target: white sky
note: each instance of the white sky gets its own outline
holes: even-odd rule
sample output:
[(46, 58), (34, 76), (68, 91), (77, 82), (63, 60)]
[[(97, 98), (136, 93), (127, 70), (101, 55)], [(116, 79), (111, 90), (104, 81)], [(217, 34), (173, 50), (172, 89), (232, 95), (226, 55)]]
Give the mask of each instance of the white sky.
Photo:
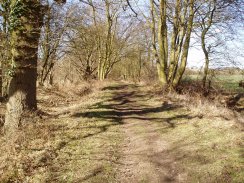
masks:
[[(239, 39), (232, 42), (228, 42), (227, 44), (229, 48), (225, 50), (221, 51), (224, 52), (221, 54), (224, 54), (228, 53), (231, 60), (229, 62), (228, 58), (223, 55), (220, 57), (222, 58), (218, 60), (216, 59), (211, 60), (209, 64), (213, 66), (214, 67), (228, 66), (227, 67), (237, 66), (243, 69), (244, 69), (244, 55), (243, 57), (244, 49), (244, 31), (241, 30)], [(200, 46), (198, 47), (194, 47), (190, 48), (188, 58), (188, 62), (187, 67), (195, 67), (199, 68), (203, 67), (204, 63), (204, 58), (205, 58), (202, 50)]]

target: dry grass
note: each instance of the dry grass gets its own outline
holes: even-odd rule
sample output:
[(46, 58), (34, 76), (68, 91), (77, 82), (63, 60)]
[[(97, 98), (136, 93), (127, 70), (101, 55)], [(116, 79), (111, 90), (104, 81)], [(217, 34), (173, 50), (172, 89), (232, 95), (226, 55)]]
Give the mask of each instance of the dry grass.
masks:
[(216, 101), (212, 101), (206, 98), (199, 96), (192, 96), (188, 94), (180, 95), (176, 93), (168, 93), (167, 96), (172, 101), (177, 101), (179, 102), (186, 107), (193, 113), (200, 116), (209, 117), (224, 117), (228, 118), (233, 117), (233, 111), (229, 109), (222, 105), (222, 106), (217, 102)]
[[(178, 168), (174, 171), (184, 172), (180, 174), (189, 182), (243, 182), (244, 173), (243, 148), (244, 150), (243, 121), (243, 114), (237, 112), (227, 108), (216, 101), (212, 101), (207, 98), (200, 96), (196, 97), (189, 94), (180, 95), (176, 93), (165, 93), (163, 97), (160, 95), (151, 99), (147, 102), (158, 106), (162, 101), (168, 106), (173, 109), (150, 114), (150, 117), (154, 119), (161, 118), (167, 119), (169, 123), (164, 123), (162, 120), (158, 121), (159, 125), (159, 131), (164, 139), (168, 142), (170, 147), (167, 151), (174, 159), (175, 163)], [(153, 89), (157, 94), (160, 88), (155, 87), (147, 87), (147, 92), (152, 93)], [(168, 128), (169, 125), (173, 128)]]
[[(113, 118), (113, 111), (109, 108), (114, 102), (110, 100), (116, 95), (110, 90), (101, 91), (104, 87), (114, 85), (107, 82), (108, 83), (95, 82), (87, 83), (77, 86), (67, 85), (49, 89), (39, 89), (39, 107), (45, 114), (41, 117), (32, 118), (32, 123), (28, 124), (10, 138), (0, 136), (0, 182), (83, 182), (116, 182), (116, 166), (120, 166), (118, 162), (120, 148), (123, 135), (120, 131), (120, 123)], [(188, 182), (243, 182), (243, 127), (236, 122), (236, 113), (215, 101), (199, 96), (187, 94), (181, 95), (174, 93), (163, 93), (158, 85), (151, 86), (142, 84), (136, 86), (131, 84), (131, 90), (136, 91), (134, 100), (137, 106), (149, 106), (153, 109), (142, 115), (152, 123), (158, 125), (154, 132), (161, 136), (168, 145), (163, 155), (169, 155), (173, 162), (176, 171)], [(147, 133), (144, 126), (133, 129), (139, 133)]]
[[(117, 158), (115, 149), (120, 137), (116, 132), (118, 127), (113, 127), (113, 123), (108, 120), (101, 121), (95, 118), (91, 119), (70, 117), (72, 114), (85, 112), (89, 107), (98, 102), (103, 100), (104, 94), (101, 94), (101, 89), (108, 83), (93, 82), (74, 86), (72, 85), (58, 86), (50, 88), (39, 88), (38, 92), (39, 108), (42, 112), (42, 117), (37, 116), (31, 119), (31, 123), (26, 124), (17, 132), (11, 136), (6, 137), (1, 134), (0, 139), (0, 182), (55, 182), (79, 182), (83, 180), (89, 179), (93, 180), (100, 179), (104, 182), (108, 181), (113, 178), (114, 173), (110, 162)], [(111, 130), (106, 130), (107, 126), (111, 126)]]
[(234, 106), (228, 106), (228, 102), (234, 95), (231, 93), (227, 93), (219, 88), (212, 88), (207, 92), (210, 92), (206, 94), (201, 85), (200, 81), (192, 81), (189, 83), (184, 83), (177, 88), (177, 92), (172, 91), (170, 92), (162, 90), (159, 83), (153, 81), (150, 85), (149, 83), (143, 84), (147, 86), (145, 89), (149, 94), (153, 94), (155, 96), (165, 96), (165, 101), (178, 103), (186, 108), (196, 115), (208, 118), (215, 117), (220, 117), (226, 119), (232, 119), (239, 122), (239, 123), (244, 124), (244, 120), (242, 116), (244, 115), (244, 100), (243, 96)]

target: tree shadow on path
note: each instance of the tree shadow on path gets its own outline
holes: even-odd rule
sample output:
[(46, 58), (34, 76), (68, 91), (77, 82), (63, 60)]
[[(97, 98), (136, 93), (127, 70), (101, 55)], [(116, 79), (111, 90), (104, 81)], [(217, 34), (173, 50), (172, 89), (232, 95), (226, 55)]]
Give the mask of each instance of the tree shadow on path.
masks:
[(145, 101), (149, 100), (153, 95), (145, 92), (138, 94), (140, 91), (139, 86), (131, 85), (119, 85), (117, 86), (112, 86), (104, 88), (103, 91), (110, 93), (112, 93), (112, 97), (109, 97), (105, 100), (101, 102), (95, 104), (89, 108), (89, 111), (85, 112), (80, 112), (76, 113), (71, 117), (80, 118), (80, 117), (87, 118), (98, 118), (102, 120), (108, 120), (114, 123), (119, 124), (123, 124), (123, 120), (128, 119), (142, 120), (167, 123), (171, 127), (176, 127), (173, 121), (185, 119), (191, 119), (197, 117), (197, 116), (184, 115), (180, 114), (172, 117), (148, 117), (148, 115), (152, 115), (163, 112), (167, 112), (175, 110), (182, 108), (183, 107), (179, 105), (169, 104), (165, 102), (160, 106), (154, 106), (144, 105)]

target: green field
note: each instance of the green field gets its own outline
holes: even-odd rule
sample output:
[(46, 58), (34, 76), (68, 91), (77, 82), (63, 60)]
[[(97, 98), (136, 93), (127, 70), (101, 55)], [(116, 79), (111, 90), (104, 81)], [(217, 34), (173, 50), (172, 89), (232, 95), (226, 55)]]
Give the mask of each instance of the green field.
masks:
[[(239, 87), (239, 82), (243, 80), (244, 80), (244, 75), (238, 74), (232, 75), (228, 74), (224, 75), (225, 74), (220, 74), (215, 76), (211, 79), (213, 86), (225, 91), (230, 92), (236, 92), (241, 93), (239, 92), (244, 92), (244, 88)], [(194, 74), (190, 75), (185, 75), (183, 79), (183, 81), (191, 82), (192, 81), (201, 81), (202, 78), (201, 75), (197, 74)]]

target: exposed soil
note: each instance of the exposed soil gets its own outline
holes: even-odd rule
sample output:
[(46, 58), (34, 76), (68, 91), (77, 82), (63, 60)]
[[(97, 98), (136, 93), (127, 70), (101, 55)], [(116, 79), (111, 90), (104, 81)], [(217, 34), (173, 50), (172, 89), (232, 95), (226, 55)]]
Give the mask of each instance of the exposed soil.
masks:
[[(163, 110), (162, 106), (151, 106), (145, 102), (149, 99), (147, 95), (141, 91), (135, 86), (125, 86), (115, 87), (110, 89), (114, 90), (113, 108), (121, 119), (122, 122), (121, 129), (124, 136), (124, 140), (121, 147), (121, 156), (119, 160), (122, 164), (117, 169), (117, 182), (150, 182), (154, 183), (159, 182), (178, 182), (185, 177), (181, 177), (182, 174), (178, 173), (176, 169), (176, 165), (173, 159), (167, 151), (169, 144), (161, 136), (158, 130), (160, 125), (154, 123), (156, 119), (148, 117), (148, 113), (155, 112), (159, 109)], [(167, 106), (165, 106), (165, 110), (167, 110)]]
[[(240, 128), (231, 120), (222, 118), (215, 114), (210, 119), (191, 111), (180, 103), (178, 99), (172, 100), (163, 96), (152, 93), (150, 88), (133, 84), (119, 83), (113, 83), (97, 91), (69, 101), (65, 101), (65, 96), (61, 96), (60, 104), (50, 103), (50, 99), (46, 99), (48, 93), (41, 93), (38, 100), (42, 101), (40, 107), (45, 114), (43, 119), (26, 129), (25, 135), (20, 138), (18, 146), (18, 155), (5, 153), (1, 158), (6, 160), (0, 167), (0, 182), (6, 182), (14, 180), (21, 182), (75, 182), (110, 183), (114, 182), (129, 183), (137, 183), (141, 182), (150, 183), (179, 182), (241, 182), (243, 166), (241, 160), (243, 153), (243, 134)], [(51, 98), (58, 97), (52, 93)], [(11, 158), (17, 160), (14, 164)]]

